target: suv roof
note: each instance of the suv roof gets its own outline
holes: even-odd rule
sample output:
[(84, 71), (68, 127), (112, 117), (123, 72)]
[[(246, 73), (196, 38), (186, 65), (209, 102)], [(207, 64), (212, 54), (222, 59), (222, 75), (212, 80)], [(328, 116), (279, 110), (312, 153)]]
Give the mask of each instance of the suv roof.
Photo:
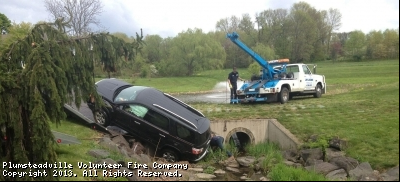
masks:
[(133, 86), (133, 85), (118, 79), (112, 78), (108, 79), (103, 79), (95, 83), (97, 91), (104, 96), (102, 97), (104, 97), (111, 101), (113, 100), (114, 94), (117, 89), (123, 87), (127, 86), (125, 87)]
[[(169, 114), (174, 115), (173, 113), (177, 114), (176, 118), (181, 121), (180, 123), (185, 125), (196, 130), (201, 133), (205, 132), (209, 127), (209, 122), (205, 122), (207, 119), (198, 111), (183, 103), (178, 100), (171, 99), (174, 98), (156, 89), (149, 87), (139, 93), (135, 101), (148, 105), (151, 105)], [(180, 119), (179, 116), (183, 118), (184, 119)]]

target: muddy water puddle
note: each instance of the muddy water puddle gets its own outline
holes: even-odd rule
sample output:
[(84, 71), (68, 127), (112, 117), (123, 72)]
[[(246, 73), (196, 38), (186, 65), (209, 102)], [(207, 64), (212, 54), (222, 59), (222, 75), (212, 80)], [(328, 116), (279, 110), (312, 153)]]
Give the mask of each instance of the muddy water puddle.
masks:
[[(207, 93), (190, 94), (186, 94), (172, 95), (175, 97), (179, 99), (184, 102), (190, 103), (191, 102), (196, 102), (217, 103), (229, 103), (230, 101), (230, 89), (226, 82), (218, 82), (211, 91)], [(238, 82), (238, 89), (244, 83), (240, 81), (239, 81)]]

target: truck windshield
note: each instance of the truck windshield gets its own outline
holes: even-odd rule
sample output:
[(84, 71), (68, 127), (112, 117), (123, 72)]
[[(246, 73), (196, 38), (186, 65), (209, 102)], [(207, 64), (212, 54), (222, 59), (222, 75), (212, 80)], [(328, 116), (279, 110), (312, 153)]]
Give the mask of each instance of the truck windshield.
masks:
[(136, 96), (140, 93), (139, 92), (148, 87), (140, 86), (133, 86), (126, 88), (120, 91), (116, 96), (114, 100), (114, 102), (123, 101), (131, 101), (135, 100)]

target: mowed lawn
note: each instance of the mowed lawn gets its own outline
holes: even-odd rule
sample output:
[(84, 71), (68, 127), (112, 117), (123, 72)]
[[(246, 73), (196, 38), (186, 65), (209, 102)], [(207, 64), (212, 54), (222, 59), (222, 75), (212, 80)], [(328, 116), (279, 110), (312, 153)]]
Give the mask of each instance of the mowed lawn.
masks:
[[(398, 165), (399, 161), (399, 60), (385, 60), (379, 61), (337, 63), (327, 62), (318, 63), (317, 73), (325, 75), (327, 84), (327, 93), (318, 99), (310, 97), (296, 98), (283, 105), (279, 103), (240, 105), (202, 103), (190, 103), (194, 108), (201, 110), (210, 120), (221, 119), (275, 118), (300, 139), (304, 139), (314, 134), (322, 136), (337, 136), (348, 141), (349, 146), (345, 153), (357, 160), (370, 163), (374, 169), (383, 170)], [(219, 82), (225, 81), (231, 69), (217, 70), (205, 71), (191, 77), (138, 78), (125, 80), (134, 84), (154, 87), (168, 93), (199, 92), (210, 90)], [(74, 155), (75, 151), (67, 151), (75, 156), (65, 155), (60, 155), (62, 162), (63, 158), (68, 161), (89, 160), (93, 158), (89, 157), (75, 158), (94, 146), (93, 141), (84, 140), (83, 146), (75, 148), (80, 153)], [(245, 69), (239, 69), (242, 78), (250, 79), (251, 74)], [(76, 130), (66, 130), (66, 132), (83, 138)], [(60, 151), (67, 150), (68, 146), (62, 146)], [(97, 135), (90, 132), (89, 138)]]
[(390, 61), (356, 62), (346, 63), (318, 63), (317, 72), (326, 76), (327, 88), (327, 93), (318, 99), (310, 97), (296, 98), (283, 105), (278, 103), (270, 104), (235, 105), (223, 104), (225, 105), (212, 104), (192, 103), (194, 107), (202, 111), (211, 119), (229, 118), (233, 119), (256, 118), (275, 118), (300, 139), (304, 140), (311, 135), (316, 134), (322, 136), (337, 136), (348, 141), (349, 147), (345, 152), (350, 156), (364, 162), (369, 162), (374, 168), (381, 170), (398, 165), (399, 161), (399, 60), (392, 60)]

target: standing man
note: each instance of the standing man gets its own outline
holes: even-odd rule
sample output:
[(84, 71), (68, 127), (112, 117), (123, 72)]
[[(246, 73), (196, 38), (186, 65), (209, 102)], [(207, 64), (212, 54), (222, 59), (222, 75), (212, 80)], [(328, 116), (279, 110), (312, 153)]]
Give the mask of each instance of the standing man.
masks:
[(230, 97), (231, 99), (230, 104), (234, 104), (233, 103), (232, 99), (237, 99), (237, 92), (236, 94), (237, 88), (237, 79), (241, 79), (239, 80), (243, 81), (243, 79), (239, 77), (239, 73), (237, 72), (236, 67), (233, 67), (233, 71), (228, 74), (228, 83), (230, 87), (231, 93), (230, 92)]

